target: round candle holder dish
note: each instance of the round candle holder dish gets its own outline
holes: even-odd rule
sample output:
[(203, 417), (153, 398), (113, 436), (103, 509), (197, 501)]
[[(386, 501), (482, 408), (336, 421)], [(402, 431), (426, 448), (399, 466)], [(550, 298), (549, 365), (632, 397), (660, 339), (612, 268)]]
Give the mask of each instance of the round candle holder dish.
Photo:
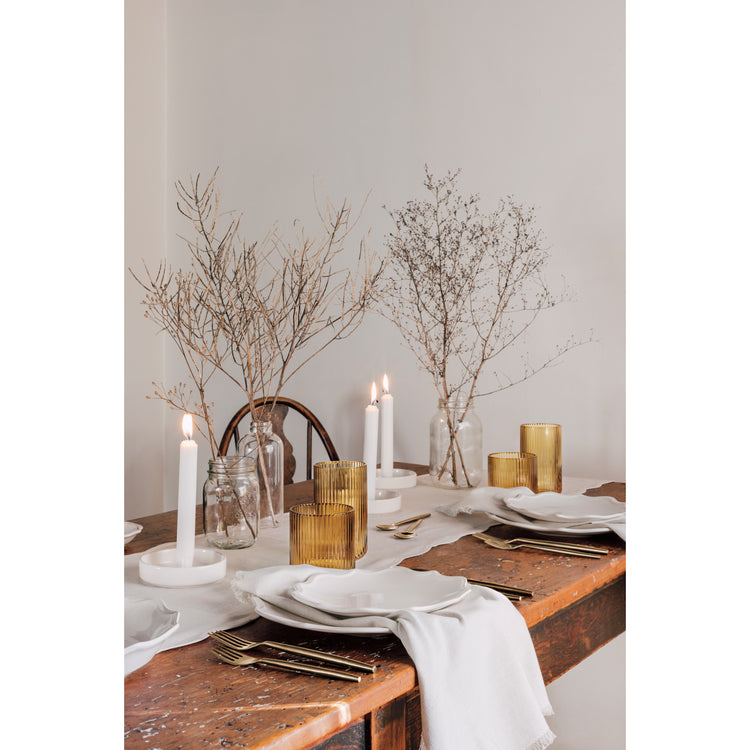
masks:
[(377, 489), (374, 498), (368, 499), (368, 514), (382, 514), (397, 511), (401, 509), (401, 494), (393, 490)]
[(375, 483), (376, 489), (390, 490), (397, 489), (402, 489), (416, 486), (417, 482), (417, 475), (415, 471), (405, 469), (393, 468), (391, 476), (383, 476), (381, 469), (377, 469)]
[(194, 552), (193, 563), (192, 567), (180, 567), (178, 560), (176, 547), (168, 547), (158, 550), (154, 550), (143, 554), (139, 561), (139, 574), (142, 581), (151, 585), (165, 587), (186, 587), (203, 585), (212, 583), (224, 577), (226, 573), (226, 556), (217, 550), (200, 548), (196, 548)]

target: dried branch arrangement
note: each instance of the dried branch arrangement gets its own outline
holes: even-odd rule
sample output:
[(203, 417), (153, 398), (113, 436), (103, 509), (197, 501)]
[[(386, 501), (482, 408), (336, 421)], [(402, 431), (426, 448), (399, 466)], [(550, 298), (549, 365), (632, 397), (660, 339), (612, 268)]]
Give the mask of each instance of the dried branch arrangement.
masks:
[[(521, 372), (514, 377), (495, 371), (494, 382), (479, 381), (489, 363), (508, 350), (525, 334), (543, 311), (553, 308), (567, 298), (565, 294), (553, 295), (541, 273), (548, 257), (540, 230), (536, 227), (534, 211), (507, 197), (495, 210), (486, 214), (480, 212), (478, 195), (462, 196), (457, 191), (458, 170), (437, 180), (425, 166), (425, 184), (429, 199), (408, 201), (402, 209), (388, 211), (396, 227), (386, 240), (391, 262), (382, 278), (381, 313), (395, 324), (422, 367), (430, 374), (441, 401), (469, 403), (471, 399), (510, 388), (545, 368), (582, 341), (571, 338), (544, 361), (534, 366), (524, 360)], [(452, 471), (455, 482), (461, 465), (460, 448), (453, 439), (441, 471)]]
[[(145, 315), (172, 339), (183, 358), (195, 391), (183, 382), (170, 388), (156, 382), (153, 396), (200, 419), (197, 427), (208, 441), (214, 459), (219, 451), (213, 420), (213, 404), (206, 394), (218, 377), (236, 386), (251, 405), (257, 397), (276, 399), (290, 378), (327, 346), (354, 333), (373, 301), (375, 287), (383, 271), (383, 261), (370, 251), (366, 236), (359, 240), (358, 260), (353, 266), (343, 257), (362, 213), (354, 214), (347, 200), (338, 208), (327, 198), (322, 203), (314, 190), (319, 227), (311, 237), (296, 222), (289, 238), (274, 225), (260, 241), (248, 243), (239, 236), (241, 214), (221, 211), (215, 172), (204, 185), (199, 177), (177, 184), (177, 209), (190, 223), (194, 235), (184, 238), (190, 253), (190, 268), (174, 271), (163, 262), (153, 274), (147, 267), (142, 278), (130, 271), (145, 291)], [(259, 417), (252, 409), (253, 421)]]

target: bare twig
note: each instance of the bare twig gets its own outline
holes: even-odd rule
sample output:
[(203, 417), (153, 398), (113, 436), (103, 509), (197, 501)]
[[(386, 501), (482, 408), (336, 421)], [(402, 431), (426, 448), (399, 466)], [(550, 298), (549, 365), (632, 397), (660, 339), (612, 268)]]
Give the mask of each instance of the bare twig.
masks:
[[(535, 367), (527, 364), (518, 379), (497, 380), (496, 385), (480, 393), (479, 382), (486, 365), (519, 341), (542, 312), (553, 308), (568, 298), (566, 294), (553, 294), (541, 273), (548, 258), (540, 230), (536, 228), (534, 211), (508, 197), (495, 210), (487, 214), (480, 213), (478, 195), (460, 196), (455, 188), (460, 171), (450, 172), (443, 179), (435, 179), (426, 165), (424, 183), (430, 199), (409, 201), (402, 209), (388, 211), (396, 228), (386, 239), (392, 262), (380, 280), (384, 292), (380, 312), (395, 324), (422, 367), (430, 374), (440, 398), (447, 402), (459, 396), (468, 404), (471, 399), (513, 386), (545, 368), (585, 340), (569, 339), (548, 359)], [(450, 418), (450, 445), (441, 474), (451, 462), (455, 482), (459, 463), (468, 478)]]
[[(192, 237), (183, 237), (190, 254), (190, 269), (174, 272), (163, 263), (153, 274), (146, 268), (142, 278), (130, 271), (145, 291), (145, 315), (174, 340), (197, 391), (195, 399), (183, 384), (172, 388), (157, 386), (153, 396), (201, 418), (214, 460), (218, 452), (211, 402), (207, 402), (206, 389), (218, 372), (240, 391), (250, 405), (253, 423), (260, 419), (253, 402), (260, 397), (275, 401), (290, 378), (332, 342), (346, 338), (356, 330), (374, 299), (374, 293), (385, 263), (370, 251), (366, 236), (360, 240), (358, 258), (352, 267), (345, 255), (365, 203), (355, 217), (347, 200), (337, 207), (314, 188), (314, 199), (320, 225), (311, 237), (296, 222), (290, 237), (273, 226), (260, 241), (249, 243), (240, 238), (241, 213), (221, 211), (216, 170), (204, 185), (199, 176), (176, 184), (178, 211), (192, 226)], [(264, 461), (259, 461), (262, 478), (268, 479)]]

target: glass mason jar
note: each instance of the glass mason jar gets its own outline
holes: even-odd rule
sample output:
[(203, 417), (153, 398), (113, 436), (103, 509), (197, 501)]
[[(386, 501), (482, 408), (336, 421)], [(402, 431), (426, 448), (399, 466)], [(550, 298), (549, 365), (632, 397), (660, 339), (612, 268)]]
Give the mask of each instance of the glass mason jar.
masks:
[(256, 462), (260, 496), (259, 502), (261, 526), (277, 526), (284, 511), (284, 447), (281, 438), (274, 433), (271, 420), (251, 423), (248, 434), (240, 441), (239, 454), (250, 458)]
[(259, 489), (255, 463), (251, 458), (239, 456), (226, 456), (210, 460), (208, 476), (203, 488), (203, 519), (204, 531), (208, 544), (221, 549), (240, 549), (252, 546), (257, 538), (259, 522)]
[(437, 411), (430, 422), (430, 463), (429, 472), (434, 485), (445, 488), (462, 488), (478, 486), (482, 480), (484, 460), (482, 449), (482, 424), (473, 408), (473, 401), (460, 397), (454, 397), (448, 400), (440, 399)]

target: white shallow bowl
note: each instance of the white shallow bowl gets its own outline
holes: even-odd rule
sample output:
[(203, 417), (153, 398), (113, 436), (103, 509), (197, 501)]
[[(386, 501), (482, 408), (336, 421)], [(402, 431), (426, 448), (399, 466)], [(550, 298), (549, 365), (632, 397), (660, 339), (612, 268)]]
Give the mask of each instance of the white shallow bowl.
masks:
[(148, 599), (136, 599), (126, 598), (124, 610), (124, 659), (125, 675), (144, 665), (160, 650), (160, 646), (179, 626), (179, 612), (168, 609), (164, 602)]
[(124, 521), (124, 544), (127, 545), (131, 541), (143, 530), (143, 526), (134, 522), (130, 522)]
[(416, 486), (417, 482), (417, 475), (415, 471), (398, 468), (394, 468), (391, 476), (387, 477), (383, 476), (380, 469), (376, 469), (376, 477), (375, 484), (376, 488), (388, 490), (395, 489), (401, 489)]
[(376, 615), (389, 616), (399, 611), (409, 610), (423, 612), (436, 611), (459, 601), (471, 591), (465, 577), (441, 575), (435, 571), (414, 571), (400, 566), (379, 571), (355, 570), (342, 574), (320, 573), (294, 585), (289, 592), (294, 599), (314, 608), (336, 615), (357, 616)]
[(381, 514), (393, 512), (400, 510), (402, 501), (399, 493), (393, 490), (376, 489), (374, 498), (368, 501), (368, 514)]

